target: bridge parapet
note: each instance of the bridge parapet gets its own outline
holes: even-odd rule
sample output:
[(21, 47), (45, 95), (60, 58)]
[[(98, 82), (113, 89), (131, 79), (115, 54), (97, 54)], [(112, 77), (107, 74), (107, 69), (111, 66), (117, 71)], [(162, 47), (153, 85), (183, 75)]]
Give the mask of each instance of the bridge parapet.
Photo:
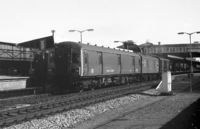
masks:
[(188, 44), (170, 44), (166, 45), (142, 45), (140, 46), (144, 53), (147, 54), (169, 54), (178, 55), (182, 57), (188, 57), (190, 56), (189, 53), (192, 52), (193, 57), (200, 57), (200, 44), (190, 44), (192, 45)]

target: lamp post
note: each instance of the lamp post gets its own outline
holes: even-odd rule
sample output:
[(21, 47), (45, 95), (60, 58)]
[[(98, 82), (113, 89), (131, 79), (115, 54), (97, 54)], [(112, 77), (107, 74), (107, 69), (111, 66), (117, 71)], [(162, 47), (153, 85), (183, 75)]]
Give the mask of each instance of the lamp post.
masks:
[(82, 43), (82, 33), (86, 31), (94, 31), (94, 29), (87, 29), (85, 30), (80, 31), (78, 30), (69, 30), (69, 32), (79, 32), (80, 34), (80, 43)]
[[(193, 72), (192, 63), (192, 53), (191, 50), (189, 54), (190, 54), (190, 59), (191, 57), (190, 62), (190, 92), (192, 92), (192, 76)], [(200, 31), (198, 31), (196, 32), (189, 33), (185, 32), (179, 32), (178, 34), (180, 35), (185, 34), (189, 35), (190, 48), (192, 48), (191, 41), (191, 35), (196, 34), (194, 33), (199, 34), (200, 34)]]
[(54, 37), (55, 30), (51, 30), (52, 36)]

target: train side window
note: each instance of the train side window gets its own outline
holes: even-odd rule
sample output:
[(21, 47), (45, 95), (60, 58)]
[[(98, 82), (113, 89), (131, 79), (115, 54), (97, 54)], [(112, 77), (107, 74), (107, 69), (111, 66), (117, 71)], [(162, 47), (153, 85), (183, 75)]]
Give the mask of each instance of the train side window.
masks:
[(135, 57), (132, 57), (132, 64), (134, 67), (135, 63)]
[(141, 59), (137, 60), (139, 61), (139, 65), (141, 65), (142, 61), (141, 63)]
[(159, 66), (159, 62), (157, 60), (155, 66), (158, 71)]
[(80, 61), (80, 55), (78, 50), (72, 49), (72, 63), (79, 63)]
[(148, 61), (144, 60), (143, 60), (142, 64), (143, 62), (143, 67), (147, 67), (147, 62)]
[(103, 53), (99, 52), (100, 56), (99, 54), (99, 65), (103, 64), (102, 58), (102, 54)]
[(121, 55), (118, 55), (118, 65), (121, 65)]

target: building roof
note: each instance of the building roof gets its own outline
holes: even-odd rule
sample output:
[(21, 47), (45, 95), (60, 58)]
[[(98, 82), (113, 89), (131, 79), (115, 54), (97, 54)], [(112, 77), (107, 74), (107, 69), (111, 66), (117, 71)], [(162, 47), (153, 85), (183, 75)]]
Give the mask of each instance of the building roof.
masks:
[(42, 41), (43, 42), (44, 42), (46, 46), (44, 47), (48, 48), (52, 47), (54, 44), (54, 37), (52, 36), (46, 36), (48, 37), (44, 37), (32, 40), (24, 42), (18, 44), (18, 46), (28, 47), (29, 48), (33, 48), (40, 49), (41, 45), (40, 47)]
[(16, 44), (15, 43), (3, 42), (0, 41), (0, 44), (6, 45), (15, 46)]

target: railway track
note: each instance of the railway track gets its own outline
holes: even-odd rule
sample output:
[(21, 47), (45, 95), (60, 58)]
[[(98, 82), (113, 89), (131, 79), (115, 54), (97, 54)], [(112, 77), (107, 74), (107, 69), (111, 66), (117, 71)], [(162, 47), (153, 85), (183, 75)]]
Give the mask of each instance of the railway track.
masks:
[(16, 97), (30, 95), (37, 94), (41, 92), (41, 88), (40, 88), (34, 87), (36, 88), (28, 88), (18, 89), (8, 90), (0, 91), (0, 99), (4, 99), (12, 97)]
[(38, 100), (39, 102), (41, 98), (43, 99), (48, 97), (50, 95), (48, 94), (42, 94), (38, 95), (32, 95), (17, 97), (9, 98), (5, 99), (1, 99), (0, 102), (0, 111), (4, 109), (5, 109), (10, 106), (13, 107), (18, 104), (18, 105), (21, 104), (31, 104), (36, 103), (38, 102), (39, 104)]
[(0, 127), (2, 127), (10, 125), (16, 123), (20, 123), (20, 122), (29, 120), (34, 118), (47, 116), (50, 115), (57, 113), (84, 106), (102, 101), (108, 100), (128, 94), (133, 93), (135, 93), (151, 88), (152, 85), (158, 84), (158, 80), (153, 82), (149, 82), (145, 84), (140, 84), (142, 83), (132, 86), (125, 86), (113, 87), (99, 90), (73, 94), (57, 96), (51, 96), (47, 97), (43, 100), (41, 96), (42, 103), (39, 103), (31, 104), (28, 106), (6, 110), (1, 110), (0, 113)]

